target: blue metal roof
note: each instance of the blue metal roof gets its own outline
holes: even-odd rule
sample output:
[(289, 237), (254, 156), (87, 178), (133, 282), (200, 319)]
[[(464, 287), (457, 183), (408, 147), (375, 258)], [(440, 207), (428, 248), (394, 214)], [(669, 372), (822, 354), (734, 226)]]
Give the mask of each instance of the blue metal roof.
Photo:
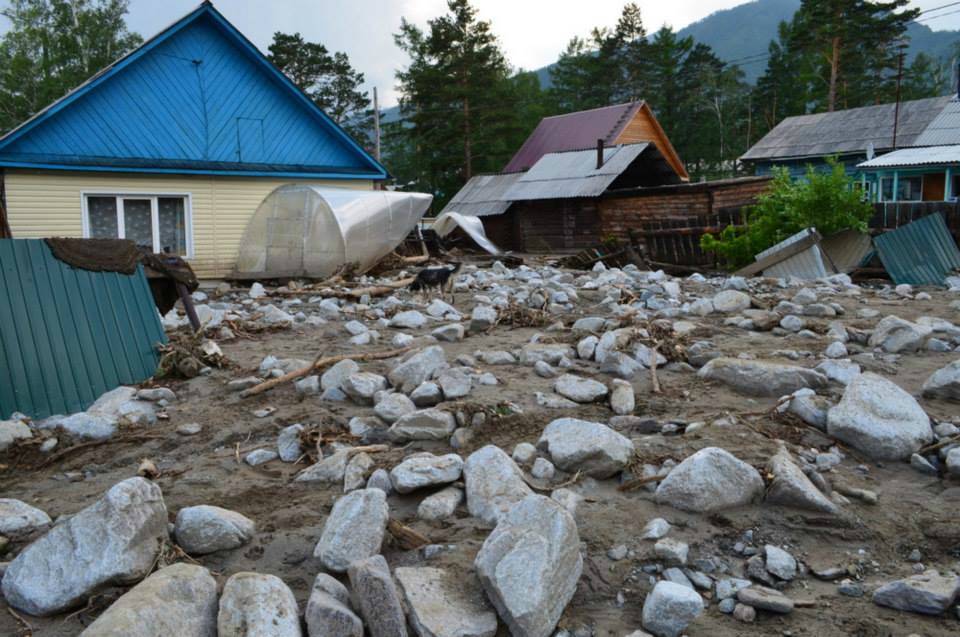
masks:
[(44, 240), (2, 239), (0, 243), (0, 420), (8, 418), (13, 411), (20, 411), (34, 418), (83, 411), (102, 394), (122, 384), (138, 383), (154, 375), (159, 359), (156, 344), (167, 342), (142, 266), (132, 275), (76, 269), (56, 259)]
[(384, 179), (387, 171), (346, 134), (211, 5), (207, 2), (0, 139), (0, 166), (50, 169), (271, 176), (298, 176), (349, 179)]

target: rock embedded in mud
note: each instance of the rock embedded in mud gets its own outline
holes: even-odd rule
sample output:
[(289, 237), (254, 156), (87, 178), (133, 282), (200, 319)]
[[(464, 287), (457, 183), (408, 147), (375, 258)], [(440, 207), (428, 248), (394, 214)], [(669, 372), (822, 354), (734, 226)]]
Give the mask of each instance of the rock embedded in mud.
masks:
[(676, 466), (660, 484), (655, 495), (656, 502), (689, 512), (712, 512), (747, 505), (759, 499), (764, 491), (764, 483), (756, 469), (721, 448), (709, 447), (695, 453)]
[(394, 393), (386, 393), (375, 405), (374, 411), (386, 424), (391, 424), (403, 416), (416, 411), (417, 407), (411, 398), (402, 393), (392, 392)]
[(814, 485), (803, 471), (793, 460), (790, 454), (785, 448), (781, 448), (771, 459), (768, 464), (768, 471), (773, 477), (767, 490), (766, 502), (794, 508), (818, 511), (834, 514), (839, 512), (838, 506), (830, 500)]
[(610, 396), (610, 402), (612, 411), (618, 415), (627, 415), (632, 414), (635, 408), (635, 396), (633, 387), (629, 382), (619, 379), (615, 379), (612, 383), (612, 390)]
[(338, 499), (325, 523), (323, 531), (314, 551), (314, 556), (320, 559), (325, 568), (334, 572), (345, 572), (352, 562), (365, 559), (378, 553), (382, 544), (389, 516), (389, 509), (386, 499), (386, 495), (381, 489), (360, 489), (349, 493)]
[(488, 445), (472, 453), (466, 460), (463, 467), (463, 475), (466, 488), (467, 505), (471, 516), (478, 518), (490, 525), (495, 525), (500, 517), (514, 505), (530, 495), (532, 491), (525, 481), (518, 467), (508, 455), (496, 446)]
[(472, 311), (469, 329), (471, 333), (483, 332), (489, 329), (496, 324), (498, 317), (497, 311), (492, 307), (484, 305), (478, 305)]
[(497, 631), (498, 622), (496, 613), (487, 600), (478, 580), (473, 574), (461, 575), (447, 570), (429, 567), (401, 567), (394, 570), (394, 576), (406, 601), (411, 626), (419, 637), (492, 637)]
[(482, 546), (475, 560), (475, 566), (483, 588), (514, 637), (547, 637), (551, 635), (564, 609), (574, 594), (583, 566), (576, 523), (568, 511), (549, 498), (532, 494), (519, 502), (504, 515)]
[(163, 543), (167, 538), (167, 514), (160, 487), (140, 477), (125, 480), (111, 487), (102, 498), (54, 527), (46, 534), (25, 548), (7, 567), (2, 583), (3, 595), (11, 606), (33, 615), (44, 616), (63, 611), (85, 600), (104, 585), (134, 583), (148, 574)]
[(369, 372), (359, 372), (352, 374), (342, 381), (340, 388), (348, 397), (358, 404), (363, 405), (373, 405), (376, 393), (387, 388), (387, 379), (380, 375)]
[(583, 378), (570, 374), (564, 374), (555, 381), (554, 386), (554, 391), (564, 397), (577, 403), (589, 403), (594, 402), (604, 397), (608, 394), (608, 388), (602, 383), (589, 379)]
[(858, 376), (848, 385), (840, 402), (828, 412), (828, 434), (877, 459), (904, 460), (933, 439), (933, 435), (928, 416), (914, 398), (896, 384), (878, 375), (868, 372)]
[(793, 600), (787, 597), (775, 589), (754, 585), (738, 590), (737, 595), (738, 601), (753, 607), (757, 609), (780, 614), (787, 614), (793, 611), (794, 605)]
[(307, 625), (309, 637), (363, 637), (363, 624), (359, 617), (352, 611), (349, 593), (345, 586), (328, 574), (320, 572), (315, 579), (304, 613), (304, 619)]
[(549, 423), (542, 433), (537, 445), (540, 450), (550, 455), (554, 465), (563, 471), (572, 472), (580, 471), (589, 476), (601, 479), (608, 478), (622, 471), (633, 457), (634, 447), (632, 441), (603, 424), (571, 418), (560, 418)]
[(322, 390), (340, 389), (343, 382), (351, 375), (360, 371), (359, 365), (354, 361), (350, 359), (346, 359), (336, 363), (323, 373), (320, 380)]
[(957, 360), (936, 371), (924, 382), (922, 392), (925, 397), (938, 398), (954, 401), (960, 401), (960, 360)]
[(37, 531), (45, 530), (52, 522), (48, 514), (39, 509), (19, 500), (7, 498), (0, 498), (0, 535), (15, 539), (27, 536)]
[(347, 464), (350, 458), (351, 454), (349, 450), (343, 449), (321, 460), (300, 472), (293, 481), (298, 482), (317, 482), (339, 484), (343, 482)]
[(366, 559), (358, 560), (350, 564), (348, 574), (353, 593), (354, 605), (358, 610), (363, 619), (370, 637), (407, 637), (406, 620), (399, 593), (390, 572), (389, 567), (382, 555), (375, 555)]
[(722, 313), (728, 313), (741, 312), (751, 307), (751, 300), (749, 294), (735, 290), (725, 290), (716, 294), (712, 300), (712, 304), (715, 311)]
[(444, 489), (422, 500), (417, 509), (417, 515), (419, 519), (434, 521), (448, 519), (455, 513), (456, 509), (464, 500), (464, 495), (463, 490), (457, 487), (452, 486)]
[(302, 424), (296, 424), (285, 427), (279, 434), (277, 441), (279, 457), (282, 461), (287, 463), (294, 462), (302, 456), (302, 450), (300, 436), (304, 429)]
[(447, 365), (444, 351), (441, 346), (434, 345), (415, 352), (393, 368), (387, 376), (391, 385), (398, 390), (409, 394), (421, 384), (434, 376), (439, 370)]
[(648, 540), (658, 540), (664, 537), (669, 533), (671, 526), (669, 522), (662, 518), (654, 518), (646, 524), (642, 532), (641, 539)]
[(463, 467), (463, 460), (458, 454), (448, 454), (441, 456), (435, 456), (431, 454), (422, 455), (418, 454), (403, 461), (391, 470), (390, 475), (394, 489), (399, 493), (404, 494), (412, 492), (418, 489), (452, 483), (460, 479)]
[(877, 325), (870, 337), (868, 343), (869, 347), (878, 347), (889, 353), (914, 352), (920, 349), (927, 338), (932, 334), (932, 330), (929, 326), (910, 322), (893, 315), (883, 318)]
[(789, 581), (796, 577), (797, 571), (797, 563), (794, 557), (784, 550), (773, 545), (768, 544), (764, 546), (765, 558), (765, 567), (767, 571), (781, 580)]
[(700, 378), (721, 382), (741, 393), (754, 396), (780, 396), (792, 393), (803, 388), (817, 389), (827, 386), (827, 377), (815, 370), (798, 366), (767, 361), (721, 357), (710, 360), (697, 372)]
[(390, 428), (389, 433), (396, 441), (421, 440), (446, 440), (456, 428), (456, 419), (452, 413), (434, 408), (427, 408), (407, 414), (399, 418)]
[(374, 469), (375, 463), (372, 457), (368, 453), (360, 452), (352, 456), (349, 460), (345, 468), (343, 489), (344, 493), (363, 488), (369, 473)]
[(210, 505), (199, 505), (181, 509), (177, 514), (174, 531), (177, 542), (188, 554), (198, 555), (237, 548), (248, 542), (253, 536), (256, 526), (253, 521), (237, 512)]
[(467, 396), (472, 388), (472, 382), (470, 377), (464, 372), (462, 368), (451, 368), (441, 371), (437, 378), (437, 383), (441, 389), (445, 400), (451, 401)]
[(246, 637), (254, 635), (269, 635), (273, 637), (302, 637), (298, 607), (295, 597), (289, 587), (279, 578), (273, 575), (250, 572), (240, 572), (231, 576), (224, 585), (217, 618), (218, 637)]
[(691, 622), (697, 618), (703, 611), (703, 598), (692, 589), (682, 585), (667, 581), (660, 581), (646, 597), (643, 607), (642, 620), (644, 628), (657, 637), (679, 637)]
[(960, 594), (960, 577), (954, 574), (942, 575), (934, 569), (930, 569), (925, 572), (885, 584), (874, 591), (873, 602), (878, 605), (911, 612), (930, 615), (938, 615), (946, 611), (957, 599)]
[(127, 637), (134, 635), (141, 637), (217, 637), (217, 618), (218, 606), (217, 583), (208, 570), (200, 566), (183, 563), (176, 563), (155, 572), (124, 594), (81, 633), (79, 637)]
[(687, 543), (671, 538), (662, 538), (654, 545), (654, 552), (658, 559), (668, 564), (675, 565), (685, 565), (687, 562), (689, 547)]

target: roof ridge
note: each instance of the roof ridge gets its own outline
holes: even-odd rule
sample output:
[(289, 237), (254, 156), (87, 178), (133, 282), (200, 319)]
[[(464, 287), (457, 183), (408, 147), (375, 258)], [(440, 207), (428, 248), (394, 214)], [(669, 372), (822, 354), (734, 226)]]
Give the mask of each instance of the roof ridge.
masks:
[(543, 117), (541, 121), (550, 119), (554, 119), (566, 117), (603, 110), (626, 107), (638, 102), (625, 102), (623, 103), (610, 105), (575, 111), (548, 116)]

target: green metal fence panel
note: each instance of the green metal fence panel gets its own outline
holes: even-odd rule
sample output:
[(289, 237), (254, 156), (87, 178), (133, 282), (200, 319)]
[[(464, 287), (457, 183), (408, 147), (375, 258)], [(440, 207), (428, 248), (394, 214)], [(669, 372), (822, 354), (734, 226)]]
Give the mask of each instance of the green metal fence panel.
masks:
[(898, 284), (925, 285), (943, 285), (946, 277), (960, 267), (960, 251), (941, 214), (936, 213), (921, 218), (906, 225), (875, 237), (874, 243), (882, 263), (894, 282)]
[(74, 268), (56, 259), (43, 240), (2, 239), (0, 243), (0, 420), (17, 410), (36, 418), (83, 411), (102, 394), (122, 384), (138, 383), (154, 375), (159, 359), (157, 344), (167, 342), (142, 265), (133, 276), (110, 272), (95, 272)]

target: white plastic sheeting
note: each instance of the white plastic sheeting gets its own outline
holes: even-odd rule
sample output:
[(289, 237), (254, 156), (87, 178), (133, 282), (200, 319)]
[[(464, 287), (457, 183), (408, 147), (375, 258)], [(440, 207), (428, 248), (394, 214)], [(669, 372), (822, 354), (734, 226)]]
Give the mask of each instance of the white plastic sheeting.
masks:
[(489, 240), (485, 234), (482, 221), (479, 217), (464, 215), (453, 211), (444, 213), (437, 218), (431, 226), (439, 237), (443, 237), (459, 227), (471, 237), (476, 244), (492, 255), (497, 255), (502, 252)]
[(241, 247), (234, 276), (238, 278), (270, 278), (300, 276), (325, 277), (332, 275), (342, 264), (356, 263), (361, 273), (370, 268), (399, 245), (415, 227), (431, 204), (432, 196), (427, 194), (384, 191), (368, 191), (289, 184), (277, 188), (265, 198), (248, 224)]

